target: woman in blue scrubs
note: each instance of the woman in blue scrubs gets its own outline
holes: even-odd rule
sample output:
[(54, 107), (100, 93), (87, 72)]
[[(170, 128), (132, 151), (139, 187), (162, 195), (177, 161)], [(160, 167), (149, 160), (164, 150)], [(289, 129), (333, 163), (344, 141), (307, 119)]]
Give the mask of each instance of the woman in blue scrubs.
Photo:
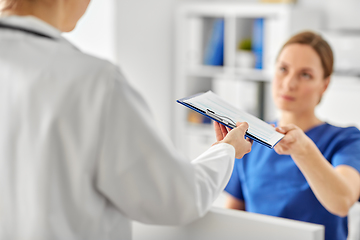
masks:
[(230, 194), (227, 200), (227, 207), (257, 213), (320, 224), (325, 226), (325, 240), (340, 240), (348, 238), (347, 217), (350, 207), (359, 200), (360, 192), (360, 131), (354, 127), (343, 128), (331, 125), (316, 117), (315, 108), (321, 100), (323, 94), (328, 86), (333, 68), (333, 53), (328, 43), (317, 34), (310, 32), (303, 32), (292, 37), (283, 47), (278, 56), (272, 87), (273, 98), (281, 113), (278, 121), (274, 123), (278, 131), (284, 133), (285, 137), (278, 143), (274, 149), (269, 149), (254, 142), (251, 153), (236, 161), (232, 176), (225, 190)]

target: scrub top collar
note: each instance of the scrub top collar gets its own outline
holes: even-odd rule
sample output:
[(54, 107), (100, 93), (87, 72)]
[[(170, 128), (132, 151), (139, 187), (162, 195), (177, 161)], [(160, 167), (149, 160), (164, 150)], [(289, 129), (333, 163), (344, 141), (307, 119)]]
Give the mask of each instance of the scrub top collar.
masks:
[(24, 16), (11, 15), (7, 16), (1, 16), (0, 19), (0, 23), (10, 26), (15, 27), (22, 28), (31, 31), (37, 32), (45, 35), (50, 37), (54, 39), (54, 41), (59, 41), (71, 46), (76, 49), (77, 49), (75, 46), (62, 36), (62, 32), (56, 28), (45, 22), (33, 16)]

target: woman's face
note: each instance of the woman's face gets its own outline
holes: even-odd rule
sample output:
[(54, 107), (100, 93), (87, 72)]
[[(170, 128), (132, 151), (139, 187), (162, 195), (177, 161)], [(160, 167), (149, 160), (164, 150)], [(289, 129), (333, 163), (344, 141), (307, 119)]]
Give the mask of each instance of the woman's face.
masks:
[(66, 16), (63, 21), (62, 28), (64, 29), (60, 29), (64, 32), (68, 32), (72, 31), (75, 27), (79, 19), (82, 17), (86, 10), (90, 2), (90, 0), (66, 0), (66, 6), (65, 13), (66, 11)]
[(324, 73), (320, 58), (315, 50), (310, 46), (303, 44), (290, 44), (283, 49), (279, 56), (276, 64), (275, 75), (273, 81), (272, 88), (273, 98), (278, 108), (283, 111), (287, 111), (295, 113), (301, 113), (309, 111), (314, 111), (328, 85), (330, 78), (324, 79)]

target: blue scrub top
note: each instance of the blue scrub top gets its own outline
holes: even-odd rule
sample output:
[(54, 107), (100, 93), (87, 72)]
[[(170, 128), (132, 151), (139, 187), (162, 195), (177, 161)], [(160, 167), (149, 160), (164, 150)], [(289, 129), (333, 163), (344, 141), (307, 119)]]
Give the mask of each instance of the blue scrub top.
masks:
[[(252, 147), (252, 151), (241, 159), (236, 160), (232, 176), (225, 190), (234, 197), (245, 202), (246, 211), (325, 225), (325, 240), (345, 240), (348, 234), (347, 221), (347, 217), (343, 218), (332, 214), (325, 209), (317, 199), (303, 175), (289, 155), (279, 155), (273, 150), (254, 142)], [(356, 127), (341, 128), (325, 123), (311, 129), (306, 132), (307, 136), (312, 139), (327, 160), (335, 167), (339, 165), (348, 165), (360, 172), (360, 132)]]

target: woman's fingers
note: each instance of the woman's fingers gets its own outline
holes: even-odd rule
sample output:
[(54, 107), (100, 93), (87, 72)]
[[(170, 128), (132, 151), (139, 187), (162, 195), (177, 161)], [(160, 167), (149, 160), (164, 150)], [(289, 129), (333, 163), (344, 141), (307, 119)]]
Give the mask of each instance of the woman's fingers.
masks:
[(282, 153), (282, 148), (278, 143), (274, 148), (275, 152), (281, 155)]
[(274, 149), (277, 153), (282, 155), (286, 154), (290, 154), (290, 152), (293, 147), (293, 145), (291, 145), (295, 142), (295, 138), (289, 134), (288, 135), (284, 135), (286, 136), (274, 147)]
[(281, 140), (283, 144), (284, 143), (289, 144), (295, 142), (295, 140), (294, 136), (292, 136), (291, 132), (290, 134), (286, 134), (284, 138)]
[(280, 144), (277, 144), (274, 148), (274, 149), (278, 154), (282, 155), (287, 154), (288, 147), (286, 145), (282, 144), (278, 143)]
[(277, 132), (285, 134), (286, 132), (284, 128), (282, 127), (276, 127), (275, 129)]
[(281, 133), (285, 134), (290, 131), (296, 129), (296, 126), (292, 124), (290, 124), (288, 125), (275, 128), (277, 129), (275, 130)]

